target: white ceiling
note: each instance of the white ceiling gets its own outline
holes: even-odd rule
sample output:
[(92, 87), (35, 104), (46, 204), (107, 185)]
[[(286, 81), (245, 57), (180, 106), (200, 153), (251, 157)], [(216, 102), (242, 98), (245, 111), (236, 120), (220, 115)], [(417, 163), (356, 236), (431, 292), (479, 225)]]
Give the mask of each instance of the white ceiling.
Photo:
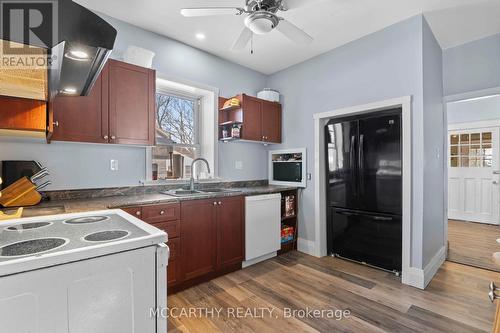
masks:
[[(241, 7), (245, 0), (106, 0), (76, 0), (79, 4), (162, 35), (172, 38), (269, 75), (293, 65), (420, 13), (425, 14), (442, 48), (448, 48), (500, 32), (500, 0), (313, 0), (303, 0), (299, 7), (285, 12), (280, 12), (280, 15), (303, 29), (314, 38), (314, 42), (306, 47), (295, 45), (276, 31), (254, 38), (254, 54), (250, 54), (249, 47), (242, 51), (230, 51), (231, 46), (243, 27), (243, 16), (229, 16), (186, 18), (180, 15), (180, 9), (185, 7), (208, 6), (230, 6)], [(206, 39), (202, 41), (197, 40), (195, 34), (200, 32), (206, 34)]]

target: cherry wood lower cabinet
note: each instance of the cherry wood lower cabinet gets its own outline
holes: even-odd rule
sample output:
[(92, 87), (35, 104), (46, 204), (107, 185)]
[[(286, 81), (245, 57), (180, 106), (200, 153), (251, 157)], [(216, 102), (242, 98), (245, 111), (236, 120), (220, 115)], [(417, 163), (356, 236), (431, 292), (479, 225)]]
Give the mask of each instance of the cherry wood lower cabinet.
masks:
[(215, 272), (217, 261), (217, 219), (216, 215), (217, 211), (217, 202), (214, 200), (197, 200), (195, 201), (186, 201), (181, 204), (181, 237), (182, 241), (181, 248), (181, 255), (183, 259), (182, 270), (182, 276), (183, 280), (187, 280)]
[(245, 230), (244, 223), (244, 200), (243, 196), (201, 200), (194, 200), (184, 201), (180, 204), (148, 205), (150, 206), (122, 208), (126, 212), (168, 233), (169, 237), (168, 244), (170, 251), (170, 257), (168, 267), (168, 292), (172, 293), (211, 279), (218, 276), (240, 269), (245, 256), (244, 249)]
[(181, 275), (183, 285), (181, 289), (229, 272), (240, 269), (244, 256), (244, 201), (242, 196), (237, 197), (219, 198), (204, 200), (186, 201), (181, 203), (181, 256), (182, 260)]
[(220, 271), (242, 263), (245, 256), (245, 234), (243, 197), (232, 197), (218, 201), (217, 212), (217, 267)]
[(171, 288), (180, 282), (180, 270), (181, 260), (179, 260), (180, 254), (180, 208), (180, 204), (173, 204), (150, 205), (139, 207), (132, 207), (122, 208), (122, 210), (168, 233), (168, 244), (170, 252), (169, 262), (167, 268), (167, 288)]

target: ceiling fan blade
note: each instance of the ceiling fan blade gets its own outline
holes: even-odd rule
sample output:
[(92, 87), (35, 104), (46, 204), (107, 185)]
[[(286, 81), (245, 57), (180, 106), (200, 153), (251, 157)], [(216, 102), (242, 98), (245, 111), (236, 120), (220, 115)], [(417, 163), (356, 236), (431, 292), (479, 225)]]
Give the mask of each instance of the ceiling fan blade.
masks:
[(205, 8), (199, 7), (201, 8), (185, 8), (181, 9), (181, 14), (186, 17), (214, 16), (225, 15), (240, 15), (245, 11), (241, 8), (229, 7), (209, 7)]
[(279, 23), (275, 29), (279, 31), (288, 38), (298, 44), (310, 44), (313, 40), (313, 38), (295, 25), (283, 19)]
[(233, 50), (240, 50), (244, 49), (250, 40), (252, 36), (252, 31), (246, 27), (242, 30), (242, 31), (238, 38), (233, 44), (231, 48)]
[(286, 10), (290, 10), (298, 8), (304, 5), (304, 4), (309, 1), (299, 0), (283, 0), (282, 3), (282, 4)]

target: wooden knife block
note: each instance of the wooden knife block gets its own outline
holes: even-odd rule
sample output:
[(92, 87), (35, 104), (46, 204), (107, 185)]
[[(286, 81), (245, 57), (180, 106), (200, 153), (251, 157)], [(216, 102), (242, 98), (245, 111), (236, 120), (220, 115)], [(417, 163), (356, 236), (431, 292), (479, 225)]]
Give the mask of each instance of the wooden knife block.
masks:
[(27, 177), (23, 177), (0, 192), (0, 204), (4, 207), (9, 207), (32, 206), (38, 204), (41, 200), (41, 195), (36, 191), (36, 187)]

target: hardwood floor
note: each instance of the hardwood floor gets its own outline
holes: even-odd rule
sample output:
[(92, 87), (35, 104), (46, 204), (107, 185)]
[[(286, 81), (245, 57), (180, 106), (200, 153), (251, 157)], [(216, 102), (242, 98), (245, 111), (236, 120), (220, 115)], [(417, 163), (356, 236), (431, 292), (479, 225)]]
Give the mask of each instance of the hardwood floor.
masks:
[(500, 226), (470, 222), (450, 220), (448, 224), (448, 234), (449, 248), (447, 260), (477, 267), (493, 270), (500, 272), (500, 267), (493, 262), (492, 255), (495, 252), (500, 252), (500, 244), (495, 241), (500, 237)]
[[(168, 297), (169, 307), (173, 316), (169, 318), (169, 332), (405, 332), (490, 332), (493, 324), (495, 306), (489, 302), (487, 295), (489, 281), (500, 281), (500, 273), (475, 268), (446, 262), (425, 291), (404, 285), (392, 274), (331, 257), (317, 258), (294, 251), (284, 255), (227, 275)], [(317, 310), (350, 310), (350, 315), (340, 320), (327, 316), (318, 318), (300, 313), (290, 317), (290, 310), (308, 309)], [(220, 310), (220, 316), (203, 313), (197, 313), (190, 317), (182, 315), (181, 310), (207, 308)], [(234, 307), (239, 307), (241, 311), (254, 310), (254, 316), (236, 318)], [(263, 308), (269, 310), (256, 311)]]

